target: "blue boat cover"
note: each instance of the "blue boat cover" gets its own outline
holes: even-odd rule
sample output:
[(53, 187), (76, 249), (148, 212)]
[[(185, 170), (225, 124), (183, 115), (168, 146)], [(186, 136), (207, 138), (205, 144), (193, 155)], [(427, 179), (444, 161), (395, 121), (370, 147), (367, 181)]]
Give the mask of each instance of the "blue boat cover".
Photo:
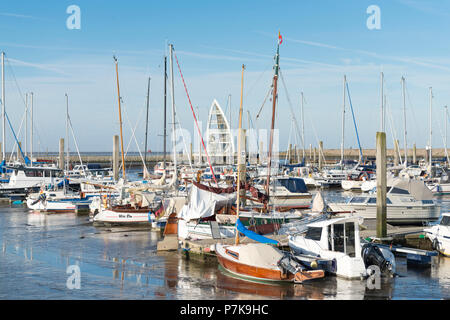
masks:
[(266, 243), (275, 245), (279, 245), (278, 241), (265, 237), (254, 232), (246, 228), (239, 219), (237, 219), (236, 224), (236, 226), (237, 230), (249, 238), (253, 240), (257, 241), (261, 243)]

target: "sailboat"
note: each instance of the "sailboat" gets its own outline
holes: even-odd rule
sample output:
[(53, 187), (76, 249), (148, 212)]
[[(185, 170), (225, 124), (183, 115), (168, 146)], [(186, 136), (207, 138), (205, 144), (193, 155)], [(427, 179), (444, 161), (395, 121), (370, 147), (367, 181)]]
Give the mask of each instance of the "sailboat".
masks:
[[(236, 232), (234, 245), (225, 245), (218, 243), (215, 246), (215, 251), (219, 262), (222, 267), (229, 272), (237, 276), (247, 280), (292, 282), (301, 283), (305, 281), (324, 277), (324, 270), (309, 270), (289, 253), (284, 252), (273, 246), (278, 244), (278, 242), (255, 233), (245, 228), (239, 220), (241, 167), (245, 164), (245, 151), (242, 152), (241, 146), (242, 132), (242, 104), (243, 86), (244, 64), (242, 70), (241, 98), (240, 109), (238, 139), (238, 167), (237, 184), (238, 188), (236, 206)], [(276, 93), (276, 87), (278, 75), (279, 51), (280, 40), (278, 43), (275, 68), (274, 83), (273, 116), (275, 115)], [(240, 232), (248, 237), (257, 241), (259, 243), (250, 243), (244, 244), (239, 242)], [(268, 168), (271, 168), (271, 160), (269, 151)], [(274, 119), (272, 117), (272, 131), (273, 133)], [(269, 172), (268, 181), (270, 178), (270, 169)], [(273, 138), (271, 133), (271, 143)], [(270, 152), (272, 147), (270, 144)]]
[[(97, 225), (109, 224), (118, 225), (133, 225), (137, 224), (150, 225), (154, 225), (156, 220), (164, 211), (163, 199), (160, 195), (156, 195), (156, 191), (165, 192), (176, 190), (178, 176), (175, 145), (176, 139), (173, 142), (173, 146), (174, 164), (172, 178), (169, 183), (163, 183), (165, 180), (165, 175), (162, 176), (161, 183), (141, 183), (137, 185), (126, 182), (123, 148), (122, 127), (120, 103), (119, 78), (118, 75), (118, 63), (116, 58), (114, 58), (116, 66), (117, 87), (118, 91), (119, 108), (121, 140), (123, 183), (114, 187), (119, 191), (121, 196), (105, 205), (100, 205), (98, 214), (94, 215), (93, 222)], [(173, 134), (175, 134), (175, 112), (173, 82), (173, 72), (172, 45), (170, 45), (171, 57), (172, 102), (172, 114), (173, 122), (172, 126)]]

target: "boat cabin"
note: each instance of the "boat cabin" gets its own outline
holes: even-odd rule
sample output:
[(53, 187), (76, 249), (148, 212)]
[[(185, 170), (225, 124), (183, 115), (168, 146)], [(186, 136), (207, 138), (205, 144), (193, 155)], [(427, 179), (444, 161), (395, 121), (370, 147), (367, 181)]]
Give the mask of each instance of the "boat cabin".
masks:
[[(305, 183), (303, 179), (298, 177), (273, 177), (270, 182), (270, 186), (272, 187), (275, 185), (276, 189), (281, 188), (287, 189), (290, 193), (308, 193), (308, 191)], [(260, 178), (255, 180), (255, 184), (264, 187), (266, 184), (267, 178)]]
[(358, 217), (343, 217), (345, 218), (330, 219), (310, 224), (305, 232), (304, 237), (306, 243), (308, 242), (312, 243), (313, 242), (319, 243), (322, 250), (327, 250), (337, 252), (341, 252), (351, 257), (360, 256), (361, 250), (359, 231), (359, 224), (362, 223), (362, 219)]

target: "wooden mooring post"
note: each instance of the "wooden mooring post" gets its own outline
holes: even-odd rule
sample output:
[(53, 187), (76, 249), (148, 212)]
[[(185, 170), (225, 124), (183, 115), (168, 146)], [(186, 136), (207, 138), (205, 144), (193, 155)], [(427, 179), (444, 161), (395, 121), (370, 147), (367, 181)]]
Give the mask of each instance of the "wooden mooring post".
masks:
[(376, 167), (377, 189), (377, 195), (376, 200), (377, 208), (376, 221), (377, 238), (381, 239), (386, 238), (387, 234), (387, 215), (386, 192), (387, 179), (386, 150), (386, 134), (383, 132), (376, 132)]

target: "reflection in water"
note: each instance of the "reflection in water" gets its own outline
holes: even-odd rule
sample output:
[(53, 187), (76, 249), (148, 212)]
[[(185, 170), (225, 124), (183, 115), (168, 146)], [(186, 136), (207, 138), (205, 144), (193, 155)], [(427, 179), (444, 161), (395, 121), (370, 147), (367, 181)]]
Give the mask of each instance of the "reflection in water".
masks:
[[(185, 259), (181, 254), (172, 252), (156, 253), (156, 245), (160, 237), (160, 233), (138, 228), (96, 228), (89, 224), (87, 217), (68, 214), (49, 215), (29, 212), (24, 208), (2, 207), (0, 217), (0, 240), (1, 244), (0, 261), (0, 298), (7, 299), (189, 299), (312, 299), (316, 300), (331, 299), (433, 299), (450, 298), (450, 259), (440, 257), (431, 268), (419, 269), (408, 266), (405, 261), (399, 261), (397, 268), (401, 277), (381, 280), (380, 289), (369, 289), (366, 282), (362, 280), (346, 280), (331, 276), (304, 284), (278, 284), (270, 285), (246, 281), (232, 277), (228, 272), (219, 269), (218, 264), (208, 264)], [(66, 286), (68, 275), (66, 271), (67, 267), (77, 263), (81, 272), (81, 290), (69, 290)]]

